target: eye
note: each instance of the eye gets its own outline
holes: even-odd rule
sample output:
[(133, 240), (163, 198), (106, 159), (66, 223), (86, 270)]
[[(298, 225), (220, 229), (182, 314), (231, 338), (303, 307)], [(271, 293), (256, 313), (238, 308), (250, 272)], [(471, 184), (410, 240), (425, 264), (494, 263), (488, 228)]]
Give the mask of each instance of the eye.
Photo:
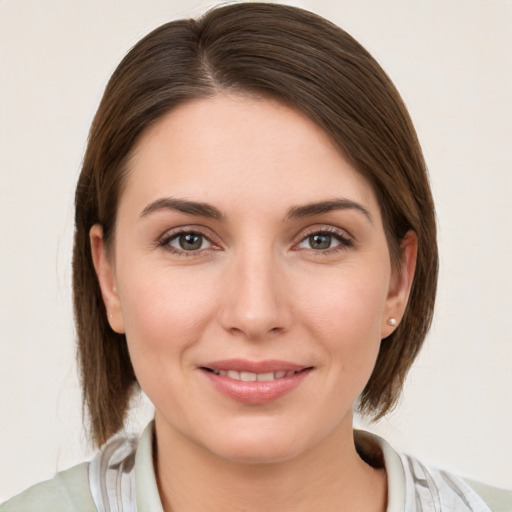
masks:
[(203, 234), (195, 232), (181, 232), (173, 235), (162, 241), (162, 245), (167, 246), (177, 252), (193, 252), (198, 251), (212, 247), (212, 244)]
[(297, 246), (300, 249), (307, 249), (320, 252), (321, 251), (327, 251), (338, 248), (342, 249), (353, 245), (352, 241), (346, 236), (340, 232), (318, 231), (310, 234), (301, 240)]
[(333, 241), (337, 246), (340, 242), (336, 240), (329, 234), (321, 233), (316, 233), (305, 238), (299, 245), (300, 248), (307, 248), (317, 250), (324, 250), (332, 248)]

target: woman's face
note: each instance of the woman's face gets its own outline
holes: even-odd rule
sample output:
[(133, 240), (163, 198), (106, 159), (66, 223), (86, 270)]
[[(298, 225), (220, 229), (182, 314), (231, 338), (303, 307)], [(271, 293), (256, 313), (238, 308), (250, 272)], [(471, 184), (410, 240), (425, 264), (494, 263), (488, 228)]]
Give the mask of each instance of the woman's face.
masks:
[[(157, 433), (190, 442), (226, 459), (245, 461), (284, 461), (339, 436), (351, 435), (353, 404), (372, 373), (382, 338), (392, 333), (387, 319), (402, 316), (410, 283), (411, 263), (398, 275), (393, 274), (380, 212), (372, 188), (348, 163), (324, 132), (303, 115), (279, 103), (220, 94), (213, 98), (188, 102), (170, 113), (144, 133), (130, 162), (127, 183), (119, 204), (113, 254), (106, 258), (98, 225), (91, 230), (93, 252), (112, 328), (125, 332), (133, 365), (141, 387), (155, 405)], [(404, 250), (406, 260), (413, 251), (411, 243)]]

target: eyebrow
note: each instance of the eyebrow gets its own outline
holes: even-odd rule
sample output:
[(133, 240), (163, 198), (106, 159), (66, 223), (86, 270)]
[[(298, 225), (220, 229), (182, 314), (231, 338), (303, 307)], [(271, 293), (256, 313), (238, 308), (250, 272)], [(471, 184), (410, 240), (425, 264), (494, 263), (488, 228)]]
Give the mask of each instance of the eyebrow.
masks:
[[(225, 215), (215, 207), (207, 203), (186, 200), (173, 198), (161, 198), (154, 201), (145, 207), (140, 216), (142, 218), (159, 211), (166, 210), (170, 210), (192, 215), (215, 219), (221, 221), (225, 220)], [(365, 215), (371, 223), (373, 220), (370, 212), (360, 204), (348, 199), (340, 198), (297, 206), (290, 208), (285, 216), (284, 221), (291, 219), (318, 215), (338, 210), (355, 210)]]
[(374, 222), (369, 211), (360, 204), (345, 198), (339, 198), (330, 200), (306, 204), (307, 205), (296, 206), (289, 209), (285, 217), (285, 220), (295, 218), (299, 218), (318, 215), (338, 210), (355, 210), (365, 215), (372, 224)]
[(140, 216), (142, 218), (159, 211), (166, 210), (170, 210), (192, 215), (215, 219), (216, 220), (224, 220), (225, 216), (216, 208), (210, 204), (173, 198), (162, 198), (156, 200), (145, 207)]

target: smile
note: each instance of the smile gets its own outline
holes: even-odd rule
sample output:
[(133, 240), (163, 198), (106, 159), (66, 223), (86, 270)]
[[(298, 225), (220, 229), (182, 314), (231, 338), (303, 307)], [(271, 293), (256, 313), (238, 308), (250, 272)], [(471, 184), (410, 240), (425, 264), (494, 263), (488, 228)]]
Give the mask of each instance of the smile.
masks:
[(283, 397), (297, 388), (313, 371), (314, 367), (301, 365), (283, 361), (263, 361), (257, 362), (237, 359), (213, 362), (199, 368), (216, 390), (225, 396), (233, 400), (250, 405), (260, 405), (272, 402)]
[(281, 379), (287, 377), (291, 377), (298, 372), (296, 371), (284, 371), (282, 370), (273, 372), (257, 373), (245, 371), (227, 370), (210, 370), (216, 375), (223, 376), (235, 380), (247, 382), (262, 381), (272, 381), (277, 379)]

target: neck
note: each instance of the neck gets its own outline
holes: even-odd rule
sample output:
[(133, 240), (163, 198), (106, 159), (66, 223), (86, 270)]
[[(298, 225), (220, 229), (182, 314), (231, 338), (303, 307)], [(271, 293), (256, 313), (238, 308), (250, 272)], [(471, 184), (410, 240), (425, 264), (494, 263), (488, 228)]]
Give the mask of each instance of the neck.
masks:
[(269, 463), (241, 463), (223, 458), (206, 450), (167, 426), (156, 420), (156, 474), (164, 512), (240, 512), (264, 511), (303, 512), (321, 510), (325, 512), (348, 510), (375, 512), (385, 512), (387, 486), (385, 470), (369, 467), (357, 454), (354, 443), (351, 422), (348, 429), (342, 424), (326, 438), (312, 448), (288, 460)]

